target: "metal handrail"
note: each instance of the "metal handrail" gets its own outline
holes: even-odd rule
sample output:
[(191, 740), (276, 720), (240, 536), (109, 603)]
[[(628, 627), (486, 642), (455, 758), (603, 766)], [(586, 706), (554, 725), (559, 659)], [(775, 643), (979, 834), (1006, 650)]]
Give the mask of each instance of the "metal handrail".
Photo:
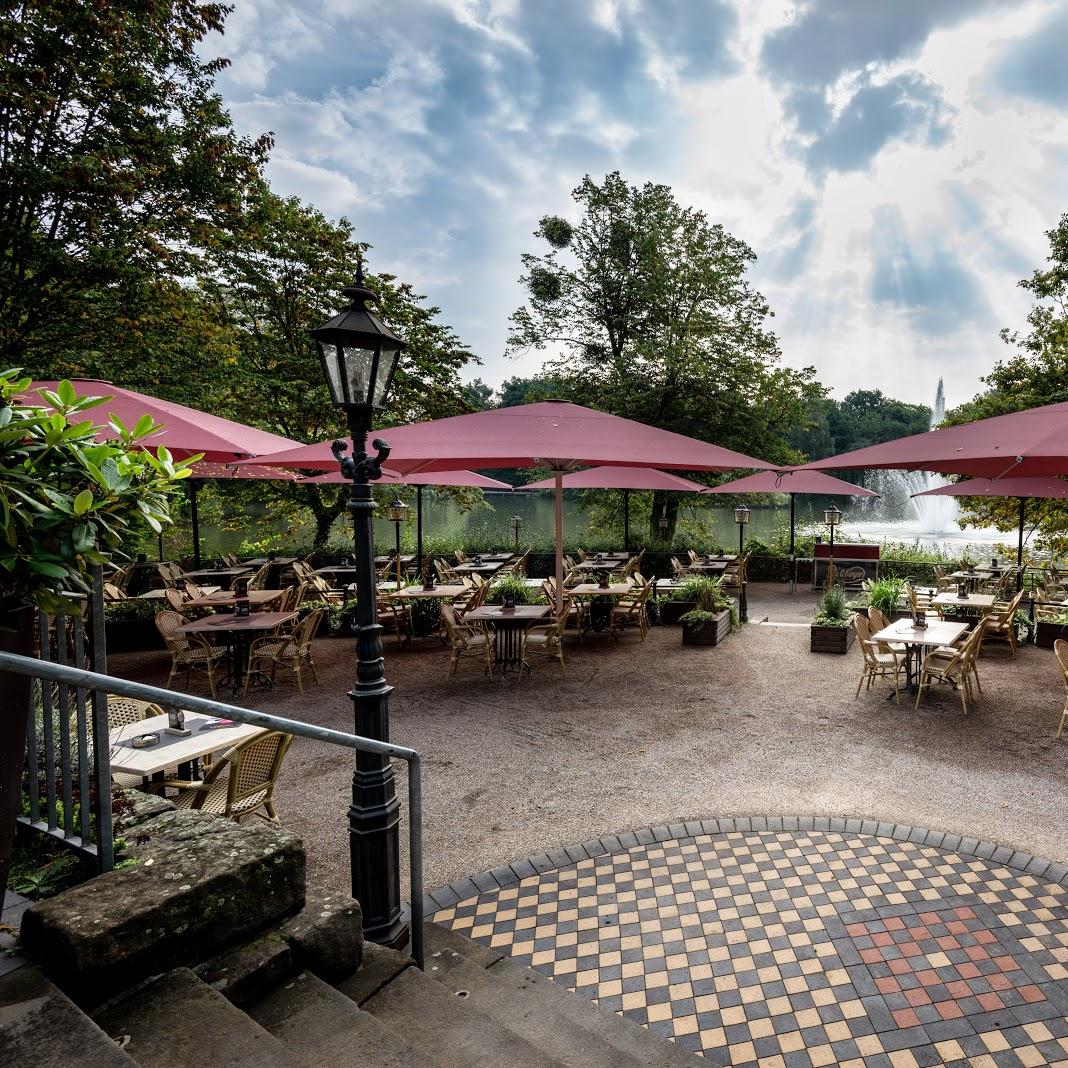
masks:
[(408, 766), (409, 833), (412, 955), (420, 969), (424, 967), (424, 937), (421, 757), (414, 749), (293, 720), (217, 701), (65, 665), (0, 651), (0, 670), (47, 680), (84, 689), (133, 698), (164, 706), (177, 706), (187, 711), (193, 711), (349, 748), (404, 760)]

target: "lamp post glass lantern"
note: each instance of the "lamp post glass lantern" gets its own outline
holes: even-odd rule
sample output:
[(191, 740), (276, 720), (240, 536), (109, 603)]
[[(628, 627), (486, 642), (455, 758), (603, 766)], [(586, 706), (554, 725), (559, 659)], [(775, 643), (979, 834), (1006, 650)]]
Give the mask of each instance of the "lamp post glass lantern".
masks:
[(409, 509), (407, 505), (398, 498), (395, 498), (388, 508), (387, 519), (395, 524), (395, 565), (397, 589), (401, 589), (402, 583), (401, 536), (401, 527), (407, 520)]
[(516, 514), (511, 517), (510, 523), (514, 536), (515, 550), (517, 554), (520, 549), (520, 531), (522, 524), (522, 517)]
[[(377, 622), (376, 577), (374, 562), (372, 482), (379, 479), (390, 450), (385, 440), (374, 439), (372, 456), (366, 449), (375, 411), (384, 406), (404, 344), (366, 305), (378, 299), (364, 284), (362, 265), (357, 270), (356, 284), (342, 291), (351, 304), (310, 335), (316, 341), (332, 400), (344, 412), (352, 443), (336, 440), (331, 447), (343, 473), (352, 483), (348, 509), (353, 516), (357, 637), (355, 683), (349, 695), (354, 704), (355, 734), (383, 741), (389, 741), (388, 699), (392, 689), (385, 681), (381, 625)], [(395, 947), (405, 944), (409, 934), (401, 909), (399, 832), (400, 810), (390, 758), (360, 751), (356, 755), (349, 820), (352, 896), (361, 903), (365, 936), (371, 941)]]
[(744, 533), (750, 518), (750, 509), (743, 504), (734, 508), (734, 516), (739, 532), (738, 565), (739, 597), (739, 621), (743, 623), (747, 622), (747, 595), (744, 562)]
[(833, 507), (825, 509), (825, 522), (829, 529), (830, 536), (829, 541), (828, 573), (827, 582), (828, 589), (834, 585), (834, 567), (833, 563), (835, 528), (841, 523), (842, 514), (837, 508)]

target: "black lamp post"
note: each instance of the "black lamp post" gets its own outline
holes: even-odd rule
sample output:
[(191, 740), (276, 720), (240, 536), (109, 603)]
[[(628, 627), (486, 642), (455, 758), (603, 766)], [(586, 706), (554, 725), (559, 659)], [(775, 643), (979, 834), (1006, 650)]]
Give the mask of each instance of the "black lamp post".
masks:
[[(327, 323), (310, 332), (317, 344), (333, 402), (344, 410), (351, 439), (351, 455), (345, 456), (346, 442), (336, 440), (331, 447), (344, 475), (353, 482), (348, 507), (353, 517), (357, 600), (356, 682), (349, 695), (353, 701), (356, 734), (383, 741), (389, 741), (388, 699), (392, 689), (385, 681), (382, 638), (377, 613), (372, 519), (374, 510), (371, 482), (381, 477), (381, 466), (389, 454), (389, 444), (379, 439), (373, 440), (374, 456), (367, 454), (367, 441), (375, 410), (383, 407), (404, 345), (366, 305), (378, 299), (364, 284), (361, 264), (354, 285), (342, 291), (352, 303)], [(362, 907), (364, 932), (368, 940), (395, 947), (405, 944), (409, 933), (401, 909), (399, 839), (400, 810), (390, 758), (360, 751), (356, 757), (349, 820), (352, 892)]]
[(734, 516), (739, 532), (738, 566), (739, 570), (739, 621), (743, 623), (748, 621), (746, 580), (744, 562), (744, 533), (750, 518), (750, 509), (743, 504), (734, 509)]
[(510, 520), (510, 524), (514, 535), (515, 551), (518, 554), (520, 550), (520, 531), (522, 523), (522, 517), (515, 513)]
[(834, 583), (834, 567), (833, 563), (835, 528), (840, 525), (842, 514), (838, 509), (833, 506), (825, 510), (825, 523), (828, 525), (830, 533), (829, 544), (829, 556), (827, 585), (829, 589)]
[(401, 527), (407, 520), (409, 509), (407, 505), (398, 498), (395, 498), (388, 508), (387, 519), (395, 524), (395, 559), (396, 581), (398, 591), (402, 586), (401, 537)]
[(669, 521), (667, 511), (667, 504), (665, 500), (662, 508), (662, 512), (659, 518), (658, 523), (661, 541), (666, 543), (667, 539), (667, 534), (669, 526)]

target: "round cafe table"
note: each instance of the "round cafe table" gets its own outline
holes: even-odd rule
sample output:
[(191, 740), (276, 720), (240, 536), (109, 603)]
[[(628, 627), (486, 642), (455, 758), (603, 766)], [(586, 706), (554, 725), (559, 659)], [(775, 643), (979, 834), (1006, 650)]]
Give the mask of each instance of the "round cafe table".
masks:
[(550, 605), (519, 605), (511, 609), (493, 605), (485, 605), (465, 614), (464, 622), (484, 623), (492, 629), (493, 639), (494, 667), (501, 672), (508, 672), (522, 666), (522, 652), (523, 634), (529, 627), (543, 623), (550, 617)]

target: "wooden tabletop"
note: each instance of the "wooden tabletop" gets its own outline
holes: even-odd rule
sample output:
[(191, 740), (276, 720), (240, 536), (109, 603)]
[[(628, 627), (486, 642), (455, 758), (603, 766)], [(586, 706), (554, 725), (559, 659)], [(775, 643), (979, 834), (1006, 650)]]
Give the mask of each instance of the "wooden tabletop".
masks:
[(581, 583), (571, 587), (565, 587), (565, 595), (576, 595), (587, 596), (591, 595), (614, 596), (621, 596), (631, 592), (636, 588), (627, 583), (617, 583), (611, 584), (606, 587), (596, 583)]
[(501, 562), (486, 562), (479, 564), (471, 562), (469, 563), (456, 565), (452, 570), (458, 573), (471, 574), (471, 573), (490, 574), (497, 572), (503, 566)]
[(964, 579), (974, 580), (990, 578), (995, 574), (991, 570), (982, 568), (977, 568), (973, 571), (955, 571), (948, 577), (959, 580)]
[(183, 578), (192, 579), (203, 577), (204, 578), (223, 577), (232, 578), (249, 573), (253, 568), (247, 565), (236, 567), (219, 569), (209, 568), (193, 571), (183, 572)]
[(947, 606), (989, 608), (993, 606), (996, 599), (994, 595), (973, 593), (964, 598), (959, 597), (956, 593), (943, 592), (932, 598), (931, 604), (941, 606)]
[[(204, 597), (194, 598), (187, 602), (184, 607), (197, 609), (204, 608), (231, 607), (236, 603), (237, 595), (232, 591), (220, 591)], [(248, 592), (247, 596), (251, 606), (254, 607), (272, 603), (282, 596), (287, 591), (280, 590), (252, 590)]]
[(549, 616), (551, 610), (549, 605), (518, 605), (512, 609), (506, 609), (502, 606), (494, 605), (485, 605), (464, 614), (464, 623), (471, 621), (491, 623), (532, 623)]
[(249, 567), (259, 568), (266, 564), (285, 566), (295, 563), (300, 558), (292, 557), (275, 557), (273, 558), (261, 557), (242, 561), (241, 563)]
[(391, 596), (395, 599), (451, 599), (461, 595), (468, 591), (469, 587), (461, 585), (435, 585), (434, 589), (426, 590), (420, 585), (410, 586), (395, 592)]
[[(211, 718), (200, 714), (187, 712), (185, 716), (186, 727), (193, 732), (187, 737), (179, 737), (163, 733), (169, 722), (166, 715), (152, 717), (109, 731), (110, 761), (113, 770), (121, 770), (144, 776), (151, 775), (221, 750), (264, 732), (264, 728), (236, 723), (232, 726), (201, 730), (200, 726)], [(159, 732), (160, 741), (149, 748), (137, 749), (130, 746), (130, 739), (140, 735)]]
[(727, 561), (715, 561), (707, 562), (700, 561), (687, 563), (683, 566), (690, 571), (725, 571), (728, 565)]
[(937, 646), (950, 645), (969, 629), (967, 624), (931, 619), (925, 629), (915, 629), (911, 619), (901, 619), (892, 623), (887, 627), (872, 635), (871, 640), (877, 642), (899, 642), (911, 645), (924, 646)]
[(266, 631), (297, 618), (298, 614), (295, 610), (288, 612), (256, 612), (244, 617), (238, 617), (231, 615), (214, 615), (186, 623), (181, 629), (188, 633), (232, 632), (243, 631)]
[[(395, 554), (390, 554), (386, 555), (380, 555), (375, 557), (375, 564), (380, 566), (388, 562), (395, 562)], [(400, 559), (402, 564), (410, 563), (415, 560), (415, 554), (401, 554)]]

